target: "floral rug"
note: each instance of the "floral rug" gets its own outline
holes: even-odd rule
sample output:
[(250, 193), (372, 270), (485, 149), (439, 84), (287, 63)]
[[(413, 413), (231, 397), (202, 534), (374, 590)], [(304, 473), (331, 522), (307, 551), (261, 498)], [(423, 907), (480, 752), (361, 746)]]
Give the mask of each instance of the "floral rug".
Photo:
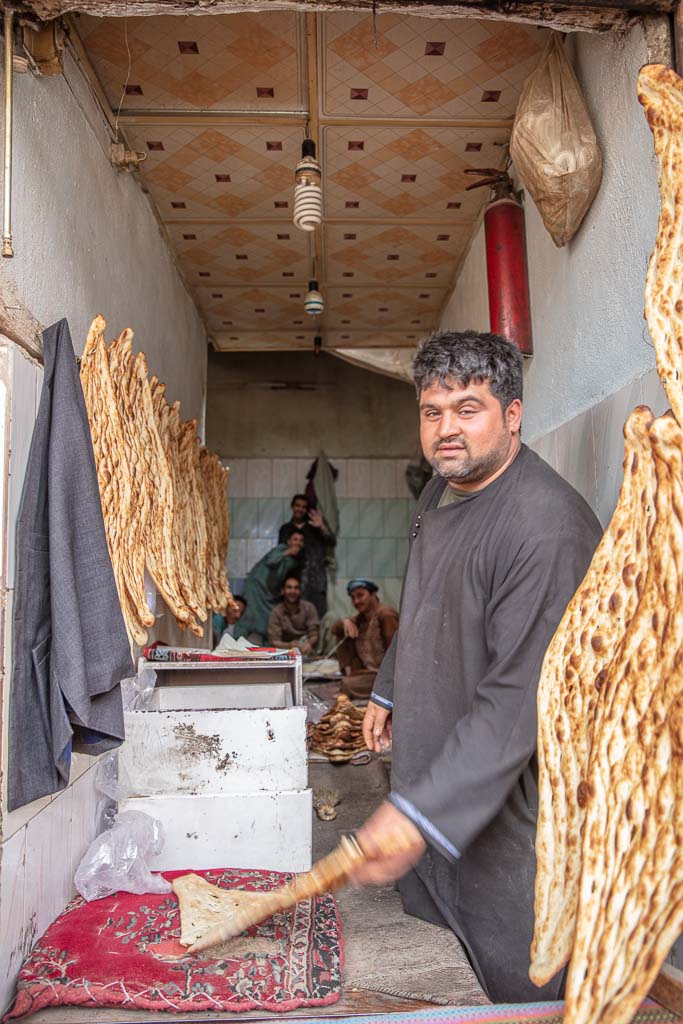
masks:
[[(341, 925), (332, 895), (306, 901), (248, 931), (229, 958), (215, 959), (203, 953), (188, 955), (178, 941), (181, 927), (176, 895), (134, 895), (122, 893), (89, 903), (77, 896), (49, 928), (25, 962), (19, 975), (17, 999), (4, 1021), (22, 1017), (49, 1006), (120, 1007), (131, 1009), (182, 1011), (244, 1011), (257, 1008), (281, 1013), (304, 1006), (328, 1005), (340, 997), (343, 960)], [(266, 891), (292, 879), (292, 875), (263, 871), (220, 869), (195, 872), (221, 887)], [(162, 873), (169, 881), (187, 871), (171, 871)]]

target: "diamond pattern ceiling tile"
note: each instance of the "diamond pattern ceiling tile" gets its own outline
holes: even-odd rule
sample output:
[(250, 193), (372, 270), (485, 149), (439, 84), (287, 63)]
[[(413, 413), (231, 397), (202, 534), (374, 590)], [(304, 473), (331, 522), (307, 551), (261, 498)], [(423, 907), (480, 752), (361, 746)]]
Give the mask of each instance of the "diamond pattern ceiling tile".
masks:
[[(342, 333), (365, 332), (373, 333), (390, 331), (416, 333), (421, 337), (437, 325), (440, 310), (448, 294), (447, 289), (414, 289), (383, 287), (351, 286), (345, 287), (331, 286), (326, 292), (328, 329), (333, 329)], [(419, 299), (417, 295), (427, 295), (426, 299)]]
[(326, 268), (326, 280), (332, 284), (345, 283), (363, 285), (381, 284), (399, 286), (424, 285), (428, 288), (449, 286), (469, 240), (470, 228), (465, 225), (450, 225), (445, 232), (434, 226), (418, 225), (354, 225), (355, 239), (345, 239), (343, 234), (350, 234), (345, 226), (327, 224), (324, 233), (324, 253)]
[[(279, 285), (307, 282), (310, 271), (310, 256), (307, 236), (293, 227), (274, 222), (268, 224), (252, 224), (241, 226), (237, 223), (221, 225), (171, 224), (168, 228), (172, 243), (190, 284), (194, 286), (206, 283), (213, 286), (224, 285), (266, 284)], [(210, 282), (203, 276), (209, 271)]]
[(213, 335), (212, 343), (215, 350), (228, 352), (251, 351), (312, 350), (313, 346), (314, 332), (310, 331), (304, 335), (285, 332), (277, 332), (262, 334), (247, 331), (241, 332), (229, 332), (224, 331)]
[[(387, 14), (376, 16), (376, 34), (372, 17), (353, 13), (333, 13), (323, 18), (320, 51), (321, 67), (321, 102), (324, 115), (361, 117), (504, 118), (514, 114), (523, 81), (535, 66), (548, 36), (547, 30), (504, 22), (463, 19), (442, 20)], [(500, 92), (498, 102), (484, 102), (483, 92)], [(366, 91), (367, 99), (352, 98)]]
[(204, 17), (160, 16), (156, 17), (104, 18), (81, 16), (77, 22), (78, 30), (113, 110), (119, 107), (125, 82), (141, 87), (139, 93), (128, 91), (121, 104), (124, 109), (226, 110), (258, 112), (272, 110), (304, 111), (306, 107), (304, 24), (303, 16), (288, 12), (271, 12), (268, 16), (244, 14)]
[(307, 285), (303, 284), (289, 288), (262, 287), (258, 286), (247, 288), (196, 288), (194, 293), (212, 331), (286, 331), (297, 335), (314, 329), (319, 320), (305, 313), (302, 307)]
[[(301, 129), (281, 126), (257, 126), (226, 128), (164, 127), (137, 127), (126, 131), (132, 146), (148, 155), (141, 167), (142, 179), (154, 199), (163, 218), (177, 216), (182, 218), (213, 217), (238, 218), (242, 216), (291, 219), (294, 183), (293, 170), (300, 155), (303, 133)], [(268, 149), (267, 142), (281, 141), (282, 150)], [(161, 151), (148, 145), (149, 141), (164, 145)]]
[(413, 349), (425, 334), (413, 331), (397, 333), (374, 331), (366, 332), (362, 331), (352, 332), (334, 329), (326, 331), (324, 341), (324, 348), (386, 348), (390, 349), (399, 348)]
[[(462, 222), (475, 222), (487, 191), (465, 192), (465, 186), (477, 180), (463, 173), (467, 167), (501, 167), (506, 157), (507, 130), (491, 128), (374, 128), (326, 126), (321, 134), (326, 216), (334, 218), (399, 218), (403, 221), (415, 218)], [(350, 150), (349, 141), (363, 141), (363, 150)], [(481, 144), (481, 149), (474, 154), (465, 150), (470, 143)], [(346, 206), (347, 201), (358, 201), (359, 205), (350, 211)], [(415, 177), (415, 181), (403, 182), (406, 175)]]

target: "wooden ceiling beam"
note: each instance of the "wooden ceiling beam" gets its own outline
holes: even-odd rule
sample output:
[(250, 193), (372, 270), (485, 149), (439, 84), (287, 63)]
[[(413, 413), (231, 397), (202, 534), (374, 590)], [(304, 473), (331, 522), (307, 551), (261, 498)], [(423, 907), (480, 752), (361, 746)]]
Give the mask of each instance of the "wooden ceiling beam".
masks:
[[(160, 109), (134, 110), (121, 110), (118, 121), (121, 127), (151, 126), (164, 127), (192, 126), (201, 127), (269, 126), (274, 125), (304, 127), (309, 123), (309, 114), (305, 112), (266, 112), (262, 113), (196, 110), (178, 111), (165, 111)], [(373, 117), (360, 118), (325, 116), (318, 116), (316, 120), (316, 131), (311, 130), (311, 137), (318, 143), (319, 127), (424, 128), (454, 128), (465, 129), (490, 128), (510, 131), (513, 124), (513, 118), (450, 118), (398, 117), (389, 118)]]
[[(455, 217), (417, 218), (396, 216), (392, 217), (387, 216), (378, 218), (324, 217), (324, 226), (394, 226), (398, 223), (407, 228), (414, 226), (429, 226), (470, 227), (478, 223), (478, 219), (471, 220), (457, 219)], [(271, 226), (279, 228), (290, 223), (288, 219), (258, 218), (193, 218), (164, 218), (164, 223), (168, 226), (226, 226), (233, 225), (237, 227), (252, 226)]]
[(162, 127), (188, 126), (192, 127), (281, 126), (305, 127), (309, 119), (307, 112), (276, 112), (260, 113), (254, 112), (170, 111), (152, 110), (132, 111), (121, 111), (119, 122), (121, 127), (151, 126)]
[(372, 11), (379, 7), (381, 13), (396, 13), (435, 18), (465, 17), (486, 20), (502, 20), (539, 25), (563, 31), (626, 31), (634, 25), (638, 13), (670, 12), (675, 7), (675, 0), (627, 0), (623, 3), (607, 0), (570, 0), (555, 2), (551, 0), (379, 0), (373, 6), (373, 0), (23, 0), (19, 9), (31, 11), (45, 21), (72, 12), (101, 16), (198, 15), (271, 12), (277, 10), (308, 12)]

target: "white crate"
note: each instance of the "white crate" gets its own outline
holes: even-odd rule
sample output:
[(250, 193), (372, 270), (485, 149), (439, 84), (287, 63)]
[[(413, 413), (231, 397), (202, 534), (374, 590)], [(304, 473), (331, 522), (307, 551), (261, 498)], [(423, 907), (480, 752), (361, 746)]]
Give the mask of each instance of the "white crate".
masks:
[(161, 853), (147, 861), (152, 870), (200, 869), (229, 867), (301, 872), (311, 867), (312, 798), (310, 790), (272, 793), (220, 794), (185, 796), (155, 796), (131, 798), (120, 803), (119, 810), (140, 810), (160, 820), (165, 830), (165, 842)]
[[(188, 687), (189, 695), (195, 702), (195, 709), (159, 711), (150, 710), (125, 712), (126, 739), (119, 751), (119, 772), (121, 780), (135, 796), (170, 795), (196, 795), (304, 790), (307, 786), (306, 707), (243, 709), (206, 708), (205, 687)], [(220, 687), (224, 692), (232, 687)]]

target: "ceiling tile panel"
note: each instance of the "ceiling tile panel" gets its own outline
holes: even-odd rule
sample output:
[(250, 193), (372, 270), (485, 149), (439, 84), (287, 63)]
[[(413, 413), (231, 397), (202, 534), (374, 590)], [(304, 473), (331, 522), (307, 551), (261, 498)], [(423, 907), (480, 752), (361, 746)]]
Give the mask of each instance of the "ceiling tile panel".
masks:
[[(364, 332), (368, 333), (397, 332), (416, 333), (422, 336), (435, 327), (441, 307), (447, 296), (447, 289), (401, 289), (386, 287), (349, 286), (345, 287), (332, 286), (325, 292), (329, 313), (328, 320), (342, 333)], [(417, 299), (418, 294), (426, 295), (426, 299)]]
[[(274, 125), (268, 126), (219, 128), (171, 127), (139, 127), (128, 129), (127, 134), (134, 148), (148, 155), (141, 169), (142, 179), (154, 199), (163, 218), (227, 217), (280, 218), (291, 221), (294, 167), (299, 159), (303, 134), (302, 129)], [(268, 149), (268, 142), (281, 142), (282, 149)], [(150, 146), (150, 142), (163, 144), (163, 151)]]
[(303, 285), (290, 288), (260, 287), (240, 288), (195, 288), (195, 296), (212, 330), (231, 331), (286, 331), (293, 334), (299, 334), (316, 329), (319, 320), (304, 313), (303, 302), (307, 287)]
[[(345, 226), (327, 224), (324, 233), (324, 253), (327, 282), (331, 284), (350, 283), (365, 285), (383, 284), (388, 285), (444, 287), (451, 283), (468, 241), (471, 229), (465, 225), (450, 225), (445, 233), (436, 226), (418, 225), (354, 225), (355, 239), (345, 239), (344, 235), (349, 233)], [(437, 276), (427, 278), (428, 272)]]
[[(279, 285), (306, 282), (310, 271), (309, 245), (307, 237), (292, 225), (273, 223), (265, 224), (244, 224), (205, 225), (189, 223), (172, 224), (167, 227), (175, 249), (190, 285), (223, 285), (266, 284)], [(204, 275), (210, 272), (210, 282)]]
[[(124, 109), (186, 109), (263, 111), (276, 110), (302, 111), (307, 105), (304, 68), (305, 48), (303, 44), (304, 16), (289, 12), (273, 12), (267, 16), (243, 14), (203, 17), (179, 17), (175, 16), (116, 18), (79, 17), (77, 22), (78, 30), (112, 107), (116, 109), (121, 104)], [(141, 91), (122, 95), (127, 80)], [(197, 47), (188, 49), (189, 42)]]
[[(371, 128), (326, 126), (322, 133), (322, 152), (324, 172), (325, 212), (327, 217), (425, 219), (464, 222), (474, 222), (486, 197), (485, 191), (466, 192), (465, 187), (477, 179), (464, 174), (466, 167), (501, 167), (505, 159), (508, 133), (505, 129), (487, 128)], [(348, 143), (363, 141), (363, 150), (351, 149)], [(481, 147), (475, 152), (467, 151), (466, 146), (473, 143)], [(350, 211), (346, 204), (349, 200), (359, 202)], [(414, 181), (404, 182), (405, 175), (415, 177)]]
[[(328, 116), (390, 118), (394, 117), (503, 118), (514, 114), (523, 80), (533, 69), (547, 38), (548, 30), (502, 22), (453, 19), (447, 21), (387, 14), (373, 17), (354, 13), (334, 13), (324, 17), (320, 48), (322, 112)], [(483, 92), (501, 92), (496, 102), (483, 101)]]

